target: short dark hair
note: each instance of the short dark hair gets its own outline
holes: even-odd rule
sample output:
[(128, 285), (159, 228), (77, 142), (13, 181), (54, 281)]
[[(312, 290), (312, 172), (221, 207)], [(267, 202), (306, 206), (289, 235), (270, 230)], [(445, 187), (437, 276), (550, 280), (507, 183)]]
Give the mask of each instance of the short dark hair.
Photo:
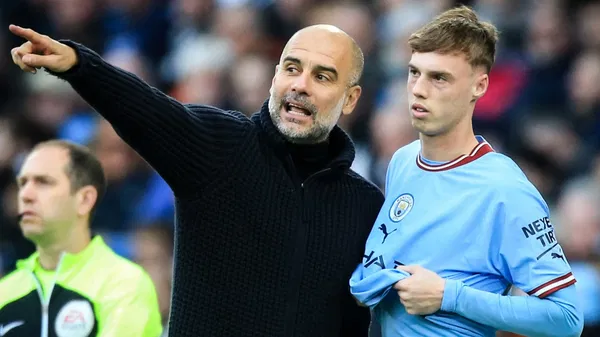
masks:
[(90, 213), (90, 217), (93, 214), (106, 191), (106, 177), (102, 165), (96, 156), (85, 146), (81, 145), (65, 140), (50, 140), (36, 144), (32, 151), (45, 147), (58, 147), (67, 150), (69, 158), (69, 162), (66, 166), (66, 174), (70, 181), (71, 187), (71, 192), (74, 193), (86, 186), (93, 186), (97, 192), (97, 199)]
[(462, 5), (446, 11), (439, 15), (410, 36), (408, 43), (413, 52), (425, 53), (430, 52), (437, 52), (443, 54), (455, 53), (457, 52), (465, 54), (469, 63), (474, 67), (481, 66), (485, 67), (486, 71), (489, 73), (495, 61), (496, 45), (499, 33), (495, 26), (490, 23), (479, 20), (475, 12), (469, 7)]
[(362, 77), (364, 69), (364, 55), (362, 50), (358, 44), (354, 39), (350, 37), (352, 44), (352, 51), (353, 67), (351, 77), (350, 75), (349, 87), (353, 86), (358, 85)]

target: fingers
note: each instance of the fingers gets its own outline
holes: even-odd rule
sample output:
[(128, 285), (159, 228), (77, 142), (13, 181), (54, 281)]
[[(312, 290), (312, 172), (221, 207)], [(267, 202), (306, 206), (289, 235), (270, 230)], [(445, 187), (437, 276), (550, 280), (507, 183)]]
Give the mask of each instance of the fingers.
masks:
[(415, 302), (413, 298), (407, 293), (401, 292), (403, 293), (399, 293), (399, 298), (400, 302), (408, 314), (413, 315), (419, 315), (424, 313), (423, 308), (421, 308), (419, 304)]
[(407, 289), (406, 283), (404, 279), (397, 282), (393, 285), (393, 289), (395, 289), (397, 291), (403, 291)]
[(28, 65), (23, 61), (23, 55), (29, 55), (27, 54), (23, 54), (20, 50), (19, 52), (19, 48), (13, 48), (11, 51), (12, 61), (24, 71), (32, 73), (36, 73), (36, 69), (35, 68)]
[(12, 33), (29, 41), (36, 44), (40, 44), (44, 45), (49, 46), (49, 42), (47, 37), (38, 33), (32, 29), (28, 29), (15, 25), (10, 24), (9, 29)]
[(27, 40), (29, 40), (19, 47), (11, 50), (11, 55), (14, 63), (24, 71), (33, 73), (37, 73), (35, 68), (44, 67), (49, 60), (44, 56), (35, 54), (39, 53), (44, 50), (52, 50), (53, 44), (52, 45), (53, 40), (46, 36), (40, 34), (31, 29), (26, 29), (16, 25), (10, 25), (9, 30), (14, 34)]
[(395, 269), (404, 271), (410, 274), (412, 274), (416, 273), (419, 269), (420, 267), (416, 265), (398, 265)]
[(405, 304), (405, 302), (409, 302), (412, 298), (412, 297), (408, 292), (404, 291), (400, 291), (399, 290), (398, 295), (402, 303)]
[(54, 55), (47, 55), (27, 54), (22, 57), (22, 60), (25, 65), (34, 68), (43, 68), (41, 67), (47, 68), (51, 70), (56, 69), (56, 65), (60, 64), (60, 56)]
[(412, 302), (409, 296), (405, 293), (401, 292), (400, 294), (399, 292), (399, 298), (400, 302), (405, 309), (408, 314), (414, 315), (419, 313), (418, 308), (415, 307)]

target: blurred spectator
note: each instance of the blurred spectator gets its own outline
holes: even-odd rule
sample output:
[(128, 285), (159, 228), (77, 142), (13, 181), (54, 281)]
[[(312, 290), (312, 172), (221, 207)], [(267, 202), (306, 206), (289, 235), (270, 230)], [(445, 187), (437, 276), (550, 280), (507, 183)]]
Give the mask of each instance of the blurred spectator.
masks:
[(600, 272), (598, 268), (598, 258), (600, 254), (600, 207), (600, 184), (586, 177), (569, 182), (563, 192), (556, 209), (557, 221), (557, 235), (565, 254), (568, 258), (574, 274), (578, 281), (577, 289), (580, 294), (580, 302), (584, 315), (586, 330), (584, 336), (597, 336), (600, 332)]
[(586, 4), (582, 5), (576, 12), (576, 16), (574, 19), (577, 29), (576, 38), (583, 50), (588, 49), (598, 51), (600, 51), (600, 20), (597, 19), (600, 17), (600, 1), (594, 0), (595, 1), (590, 1)]
[(117, 232), (131, 229), (131, 225), (134, 220), (133, 216), (137, 205), (145, 194), (147, 185), (152, 175), (151, 171), (145, 168), (142, 160), (125, 142), (121, 140), (110, 124), (102, 119), (98, 124), (95, 136), (90, 145), (103, 166), (107, 181), (107, 188), (104, 200), (99, 204), (92, 226), (99, 231), (112, 231)]
[(147, 271), (154, 283), (157, 292), (160, 312), (163, 319), (163, 324), (166, 329), (169, 315), (171, 288), (172, 281), (170, 272), (164, 272), (172, 269), (173, 255), (173, 233), (165, 224), (157, 223), (137, 228), (133, 233), (133, 239), (134, 251), (132, 259), (143, 267)]
[(597, 84), (600, 83), (600, 50), (596, 51), (586, 51), (579, 55), (574, 61), (567, 79), (568, 93), (568, 105), (566, 108), (577, 132), (584, 142), (592, 149), (600, 147), (600, 86)]
[(230, 93), (230, 99), (234, 109), (248, 113), (254, 112), (259, 110), (268, 94), (275, 71), (275, 66), (276, 62), (272, 62), (265, 57), (257, 54), (249, 54), (241, 58), (233, 65), (232, 70), (229, 74), (229, 79), (231, 88)]

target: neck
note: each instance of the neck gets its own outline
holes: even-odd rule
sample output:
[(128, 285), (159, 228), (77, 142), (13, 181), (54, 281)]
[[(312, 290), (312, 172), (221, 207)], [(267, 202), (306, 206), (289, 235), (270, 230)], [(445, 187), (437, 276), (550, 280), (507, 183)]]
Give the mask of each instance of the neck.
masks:
[(42, 267), (47, 270), (56, 270), (62, 252), (76, 254), (85, 249), (91, 241), (91, 233), (88, 225), (81, 224), (73, 227), (72, 231), (66, 233), (62, 236), (46, 242), (39, 242), (36, 247), (39, 254), (39, 262)]
[(422, 156), (428, 160), (444, 162), (450, 161), (462, 155), (470, 153), (478, 143), (473, 131), (472, 125), (470, 120), (466, 119), (466, 121), (458, 124), (448, 132), (444, 134), (433, 136), (428, 136), (421, 133), (420, 135), (421, 149)]

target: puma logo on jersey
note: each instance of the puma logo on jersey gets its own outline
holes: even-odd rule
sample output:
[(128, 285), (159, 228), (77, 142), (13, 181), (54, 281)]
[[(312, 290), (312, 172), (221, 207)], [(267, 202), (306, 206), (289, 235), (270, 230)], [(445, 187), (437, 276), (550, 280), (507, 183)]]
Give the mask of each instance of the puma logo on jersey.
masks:
[(383, 232), (384, 236), (382, 241), (382, 245), (384, 243), (388, 236), (389, 235), (397, 230), (398, 229), (393, 229), (392, 231), (388, 232), (388, 230), (385, 224), (381, 224), (379, 228), (377, 229), (379, 229)]
[(565, 261), (563, 255), (561, 255), (557, 253), (552, 253), (551, 255), (552, 259), (559, 258), (563, 260), (564, 261)]
[(17, 321), (4, 325), (0, 325), (0, 337), (2, 337), (6, 335), (9, 331), (14, 329), (24, 324), (26, 322), (22, 321)]

